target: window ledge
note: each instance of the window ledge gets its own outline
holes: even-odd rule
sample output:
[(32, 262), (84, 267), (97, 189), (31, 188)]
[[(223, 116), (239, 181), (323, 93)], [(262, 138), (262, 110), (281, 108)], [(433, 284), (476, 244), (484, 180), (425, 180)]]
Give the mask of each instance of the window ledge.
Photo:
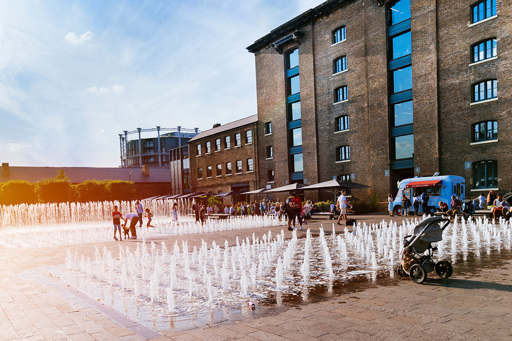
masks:
[(211, 153), (212, 152), (208, 152), (203, 155), (210, 155)]
[(273, 160), (273, 157), (267, 157), (266, 160)]
[(203, 178), (199, 178), (196, 180), (203, 180)]
[(208, 176), (210, 177), (207, 177), (207, 179), (212, 179), (212, 176)]
[(498, 99), (498, 97), (490, 99), (474, 102), (471, 102), (470, 105), (473, 106), (471, 105), (476, 105), (490, 102), (497, 101)]
[(470, 67), (473, 66), (484, 63), (490, 61), (498, 59), (498, 56), (494, 56), (496, 57), (493, 57), (475, 62), (469, 64)]
[(232, 176), (232, 174), (227, 174), (224, 176)]
[(235, 148), (240, 148), (242, 146), (240, 145), (235, 145)]
[(228, 150), (232, 148), (228, 147), (223, 150)]
[(349, 129), (346, 129), (342, 130), (333, 132), (336, 134), (345, 132), (349, 132), (351, 130)]
[(270, 136), (273, 134), (271, 133), (268, 133), (264, 134), (264, 136)]
[(250, 142), (252, 143), (245, 143), (245, 145), (252, 145), (254, 143)]
[(341, 71), (333, 74), (330, 76), (333, 77), (343, 73), (347, 72), (349, 70), (348, 68), (346, 69)]
[(243, 172), (242, 172), (238, 172), (234, 174), (239, 175), (243, 174)]
[(217, 178), (222, 177), (222, 175), (218, 175), (216, 176)]
[(331, 47), (335, 46), (342, 43), (343, 42), (347, 40), (346, 38), (342, 40), (333, 44), (331, 44)]
[(247, 171), (246, 173), (253, 173), (254, 171), (252, 169), (251, 171)]
[(478, 145), (482, 144), (495, 143), (499, 141), (499, 139), (495, 139), (493, 140), (489, 140), (474, 142), (470, 143), (470, 145)]
[(348, 102), (348, 99), (347, 99), (333, 103), (333, 105), (336, 105), (341, 103)]
[(352, 161), (350, 160), (343, 160), (339, 161), (334, 162), (337, 164), (342, 163), (346, 163)]
[(272, 184), (276, 182), (275, 181), (267, 181), (268, 184)]
[(488, 191), (492, 190), (494, 191), (498, 191), (501, 189), (499, 188), (475, 188), (471, 189), (471, 192), (477, 192)]
[(487, 18), (474, 23), (469, 24), (468, 27), (472, 27), (477, 25), (491, 20), (496, 18), (498, 16), (496, 15), (492, 16)]

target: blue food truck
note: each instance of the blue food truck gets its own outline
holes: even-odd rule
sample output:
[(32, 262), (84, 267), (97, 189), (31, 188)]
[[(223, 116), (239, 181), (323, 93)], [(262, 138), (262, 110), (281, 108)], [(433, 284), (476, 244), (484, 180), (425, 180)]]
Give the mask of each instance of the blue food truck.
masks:
[[(415, 197), (419, 198), (425, 190), (429, 195), (428, 208), (427, 214), (433, 214), (439, 207), (439, 202), (442, 201), (450, 205), (452, 195), (454, 195), (462, 202), (464, 202), (465, 196), (465, 180), (462, 176), (447, 175), (443, 176), (419, 177), (405, 179), (399, 182), (398, 187), (398, 192), (393, 203), (393, 210), (395, 214), (401, 214), (402, 206), (402, 193), (410, 200), (411, 204), (409, 210), (410, 214), (414, 209), (412, 205), (414, 196)], [(423, 214), (421, 203), (418, 210), (419, 214)]]

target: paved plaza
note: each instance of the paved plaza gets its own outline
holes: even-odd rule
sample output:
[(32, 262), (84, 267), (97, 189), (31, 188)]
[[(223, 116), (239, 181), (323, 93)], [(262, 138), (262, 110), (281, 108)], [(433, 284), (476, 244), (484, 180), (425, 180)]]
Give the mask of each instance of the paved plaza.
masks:
[[(159, 332), (130, 320), (121, 314), (98, 301), (81, 293), (44, 271), (45, 267), (65, 263), (67, 249), (94, 257), (94, 245), (116, 251), (120, 242), (111, 241), (99, 244), (89, 244), (30, 249), (16, 249), (0, 248), (0, 340), (222, 340), (242, 338), (246, 340), (379, 340), (417, 339), (422, 340), (440, 339), (445, 340), (512, 340), (512, 328), (509, 323), (512, 310), (512, 264), (509, 250), (455, 263), (453, 277), (443, 281), (433, 275), (421, 286), (408, 279), (390, 278), (359, 282), (315, 299), (313, 303), (283, 305), (279, 307), (257, 307), (253, 314), (247, 314), (235, 320), (228, 319), (218, 324), (198, 323), (197, 327), (167, 332)], [(191, 247), (201, 245), (201, 241), (223, 243), (225, 239), (233, 246), (237, 237), (244, 238), (256, 234), (259, 238), (270, 229), (275, 234), (286, 228), (282, 226), (152, 239), (156, 242), (165, 241), (168, 246), (185, 239)], [(398, 223), (404, 218), (382, 215), (355, 216), (359, 222), (376, 223), (383, 220), (395, 219)], [(332, 227), (332, 220), (312, 220), (307, 226), (316, 235), (322, 223), (328, 233)], [(122, 241), (132, 249), (142, 241)], [(336, 225), (337, 231), (342, 232), (345, 225)], [(291, 237), (291, 232), (285, 231), (286, 237)]]

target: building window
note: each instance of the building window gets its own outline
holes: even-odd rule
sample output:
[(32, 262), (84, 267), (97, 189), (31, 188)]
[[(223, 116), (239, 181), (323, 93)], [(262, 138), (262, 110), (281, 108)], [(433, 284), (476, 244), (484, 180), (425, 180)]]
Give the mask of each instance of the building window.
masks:
[(479, 161), (473, 163), (474, 188), (498, 188), (497, 165), (497, 161), (493, 160), (488, 160), (486, 161)]
[(197, 177), (198, 179), (202, 179), (203, 173), (203, 171), (201, 167), (199, 169), (198, 167), (197, 173)]
[(342, 57), (336, 59), (333, 63), (333, 73), (335, 74), (346, 70), (347, 68), (347, 58), (346, 56), (342, 56)]
[(267, 182), (274, 182), (275, 180), (275, 174), (274, 170), (268, 170), (267, 173)]
[(413, 122), (413, 100), (404, 102), (393, 104), (392, 111), (393, 109), (393, 120), (394, 118), (393, 124), (395, 127), (414, 123)]
[(247, 130), (245, 133), (245, 143), (248, 144), (252, 144), (253, 140), (252, 134), (252, 130)]
[(292, 139), (292, 147), (299, 146), (303, 145), (302, 144), (302, 128), (300, 127), (291, 130)]
[(472, 50), (472, 62), (477, 62), (492, 58), (497, 56), (497, 39), (493, 38), (495, 39), (491, 39), (477, 43), (477, 44), (473, 45)]
[(236, 133), (235, 136), (235, 147), (237, 147), (241, 146), (241, 135), (240, 133)]
[(269, 135), (272, 134), (272, 123), (270, 122), (266, 122), (264, 126), (264, 133), (265, 135)]
[(232, 173), (232, 167), (231, 162), (226, 162), (226, 175), (231, 175)]
[(335, 118), (335, 131), (339, 131), (348, 130), (349, 128), (349, 116), (347, 115), (343, 115), (345, 116), (342, 116)]
[(343, 101), (348, 100), (348, 88), (347, 86), (343, 86), (341, 87), (336, 89), (335, 92), (335, 97), (334, 101), (335, 103)]
[(343, 27), (339, 27), (332, 32), (332, 44), (335, 44), (340, 42), (346, 40), (346, 26), (341, 26)]
[(412, 89), (412, 66), (409, 66), (395, 70), (392, 72), (393, 82), (393, 93), (397, 93), (408, 90)]
[(498, 96), (497, 89), (497, 80), (487, 80), (474, 85), (473, 86), (473, 98), (474, 102), (477, 102), (486, 100), (499, 97)]
[(337, 147), (336, 154), (336, 161), (345, 161), (350, 160), (350, 146), (339, 146), (341, 147)]
[(201, 156), (201, 145), (199, 142), (196, 146), (196, 154), (197, 156)]
[(251, 158), (247, 159), (247, 171), (250, 172), (254, 171), (254, 165), (253, 160), (254, 159)]
[(498, 129), (498, 125), (497, 121), (484, 121), (486, 122), (481, 122), (473, 125), (473, 131), (472, 142), (479, 142), (493, 140), (497, 140)]
[(215, 151), (220, 151), (221, 149), (221, 139), (219, 138), (218, 137), (215, 141)]
[(207, 166), (207, 178), (211, 178), (212, 176), (212, 166)]
[(241, 160), (237, 160), (236, 163), (236, 173), (242, 173), (242, 162)]
[(394, 5), (390, 7), (390, 16), (389, 14), (390, 21), (390, 25), (394, 25), (402, 22), (411, 18), (411, 9), (410, 0), (399, 0), (401, 1), (397, 1)]
[(301, 102), (299, 101), (295, 102), (294, 102), (289, 105), (290, 116), (290, 120), (293, 121), (300, 120), (301, 118)]
[(472, 22), (475, 23), (497, 15), (497, 4), (496, 0), (484, 0), (472, 6)]
[(297, 154), (293, 154), (293, 163), (292, 168), (293, 172), (303, 172), (303, 154), (301, 153)]
[(230, 136), (225, 136), (225, 141), (224, 139), (225, 144), (225, 148), (228, 149), (230, 148)]
[(208, 140), (205, 144), (205, 154), (210, 154), (211, 152), (211, 142), (209, 141)]
[(266, 158), (269, 159), (273, 158), (273, 146), (267, 146), (266, 149)]
[(289, 95), (293, 95), (299, 93), (300, 91), (300, 80), (299, 75), (298, 75), (288, 78), (288, 83)]
[(218, 163), (220, 164), (217, 164), (216, 169), (216, 176), (221, 176), (222, 174), (222, 164)]
[[(350, 174), (342, 174), (344, 175), (340, 175), (336, 176), (336, 180), (341, 181), (347, 182), (351, 182), (351, 178)], [(351, 195), (351, 190), (350, 188), (346, 188), (345, 190), (347, 195)]]
[(288, 69), (292, 69), (298, 66), (299, 66), (299, 53), (298, 49), (295, 49), (293, 50), (287, 54), (287, 65), (286, 65)]
[(411, 31), (409, 31), (398, 35), (391, 38), (391, 46), (392, 52), (391, 50), (392, 59), (397, 59), (411, 54), (412, 50)]
[(395, 142), (394, 144), (395, 160), (405, 159), (409, 159), (414, 157), (414, 137), (413, 133), (408, 135), (398, 136), (394, 138)]

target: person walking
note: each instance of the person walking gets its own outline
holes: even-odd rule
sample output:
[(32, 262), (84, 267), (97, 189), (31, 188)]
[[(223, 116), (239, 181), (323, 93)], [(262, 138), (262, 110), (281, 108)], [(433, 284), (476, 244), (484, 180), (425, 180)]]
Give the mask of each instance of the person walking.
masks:
[(428, 215), (428, 209), (429, 195), (427, 191), (426, 190), (422, 192), (421, 199), (423, 214)]
[(402, 195), (402, 216), (408, 216), (410, 204), (410, 201), (408, 197), (407, 197), (404, 192)]
[(419, 196), (418, 197), (418, 193), (414, 193), (413, 203), (414, 209), (414, 215), (417, 216), (418, 214), (420, 204), (421, 200)]
[(393, 211), (394, 206), (393, 201), (394, 201), (393, 196), (392, 194), (388, 194), (388, 208), (389, 216), (392, 217), (394, 216)]
[(347, 208), (350, 207), (352, 208), (352, 206), (347, 200), (346, 195), (346, 191), (342, 189), (340, 196), (338, 197), (336, 206), (339, 212), (340, 212), (337, 220), (337, 224), (341, 225), (341, 219), (343, 218), (346, 222), (348, 218), (347, 217)]
[(124, 220), (125, 224), (126, 227), (128, 220), (130, 220), (129, 230), (130, 230), (131, 235), (130, 239), (137, 239), (136, 226), (137, 222), (139, 221), (139, 217), (138, 213), (128, 213), (123, 220)]
[(176, 202), (173, 204), (172, 211), (172, 217), (174, 222), (178, 225), (179, 225), (178, 220), (178, 205)]
[(140, 225), (138, 226), (142, 227), (143, 225), (143, 218), (144, 210), (143, 206), (141, 202), (137, 200), (135, 206), (136, 204), (136, 207), (137, 213), (139, 217), (139, 221)]
[(296, 211), (296, 204), (294, 201), (295, 197), (295, 193), (291, 192), (288, 198), (286, 199), (285, 204), (285, 212), (288, 216), (288, 230), (292, 231), (295, 227)]

